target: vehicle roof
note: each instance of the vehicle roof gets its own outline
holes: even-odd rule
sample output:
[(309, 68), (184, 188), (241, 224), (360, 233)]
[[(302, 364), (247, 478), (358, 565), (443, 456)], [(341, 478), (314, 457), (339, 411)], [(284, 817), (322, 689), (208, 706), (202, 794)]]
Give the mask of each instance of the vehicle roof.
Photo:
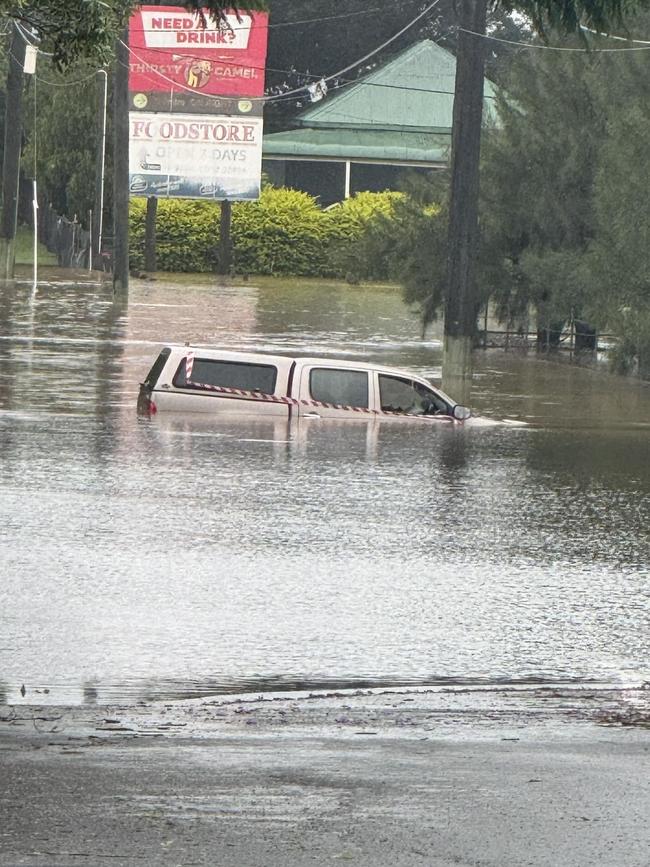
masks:
[(173, 351), (179, 351), (186, 354), (189, 350), (208, 358), (228, 358), (241, 359), (253, 357), (257, 357), (269, 362), (280, 362), (291, 363), (296, 360), (294, 356), (280, 354), (258, 350), (254, 351), (232, 350), (226, 348), (188, 344), (182, 345), (168, 344), (167, 347)]
[(311, 365), (322, 364), (367, 370), (372, 370), (382, 373), (402, 376), (427, 382), (427, 378), (408, 370), (380, 364), (361, 361), (351, 358), (293, 355), (280, 355), (262, 350), (252, 351), (247, 351), (224, 349), (217, 347), (209, 347), (197, 345), (169, 345), (168, 348), (185, 352), (192, 350), (196, 353), (200, 353), (207, 357), (231, 359), (245, 359), (258, 358), (270, 363), (285, 364), (290, 364), (296, 361)]

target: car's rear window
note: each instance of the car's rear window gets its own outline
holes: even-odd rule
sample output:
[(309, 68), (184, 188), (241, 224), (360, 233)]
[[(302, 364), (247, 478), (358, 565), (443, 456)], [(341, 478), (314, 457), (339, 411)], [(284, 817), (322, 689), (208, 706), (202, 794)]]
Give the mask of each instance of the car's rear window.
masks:
[(186, 378), (186, 359), (182, 359), (172, 382), (175, 387), (190, 388), (197, 384), (204, 384), (227, 388), (234, 388), (249, 391), (256, 391), (270, 394), (274, 393), (277, 376), (277, 368), (273, 365), (266, 365), (208, 359), (195, 357), (190, 382)]

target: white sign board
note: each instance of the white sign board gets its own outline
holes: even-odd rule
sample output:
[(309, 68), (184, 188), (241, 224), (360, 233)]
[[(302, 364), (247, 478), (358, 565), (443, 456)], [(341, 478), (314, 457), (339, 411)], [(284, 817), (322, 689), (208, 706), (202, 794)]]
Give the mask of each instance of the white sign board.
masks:
[(262, 118), (249, 117), (148, 113), (139, 111), (130, 113), (130, 195), (224, 200), (255, 200), (260, 196), (262, 153)]

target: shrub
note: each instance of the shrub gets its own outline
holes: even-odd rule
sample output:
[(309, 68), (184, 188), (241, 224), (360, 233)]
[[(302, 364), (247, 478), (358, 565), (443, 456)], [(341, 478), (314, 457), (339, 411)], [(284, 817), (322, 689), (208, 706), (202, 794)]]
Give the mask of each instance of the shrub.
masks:
[[(187, 272), (201, 272), (211, 270), (214, 266), (219, 234), (220, 208), (217, 203), (195, 200), (160, 199), (158, 203), (156, 227), (158, 269), (162, 271)], [(144, 243), (146, 208), (146, 198), (131, 199), (130, 218), (131, 244), (130, 253), (131, 269), (141, 269), (144, 264)]]
[(363, 242), (366, 236), (373, 232), (378, 222), (391, 222), (393, 217), (396, 204), (405, 198), (401, 192), (385, 191), (379, 193), (361, 192), (346, 200), (330, 207), (326, 212), (330, 222), (330, 235), (329, 265), (332, 276), (344, 276), (351, 280), (364, 279), (387, 279), (388, 273), (386, 262), (371, 260), (366, 256), (369, 252)]
[(315, 198), (303, 192), (287, 188), (265, 187), (258, 201), (235, 204), (233, 208), (232, 237), (236, 272), (275, 275), (320, 276), (326, 273), (326, 250), (331, 230), (325, 214), (318, 206)]
[[(404, 197), (399, 192), (361, 193), (326, 210), (321, 209), (313, 196), (296, 189), (264, 187), (259, 201), (235, 203), (232, 210), (232, 236), (235, 272), (240, 273), (287, 276), (344, 277), (351, 271), (360, 249), (357, 245), (377, 219), (390, 220), (395, 204)], [(217, 263), (220, 213), (220, 204), (195, 200), (160, 199), (157, 213), (157, 267), (163, 271), (211, 271)], [(146, 198), (133, 198), (130, 209), (131, 251), (130, 258), (132, 270), (141, 270), (144, 265), (144, 247)], [(376, 266), (364, 269), (373, 277), (378, 272)]]
[(350, 198), (331, 206), (325, 212), (332, 223), (332, 233), (337, 238), (344, 238), (355, 239), (361, 236), (369, 222), (378, 215), (391, 216), (393, 212), (396, 202), (403, 200), (404, 196), (401, 192), (385, 191), (380, 193), (366, 192), (359, 192)]

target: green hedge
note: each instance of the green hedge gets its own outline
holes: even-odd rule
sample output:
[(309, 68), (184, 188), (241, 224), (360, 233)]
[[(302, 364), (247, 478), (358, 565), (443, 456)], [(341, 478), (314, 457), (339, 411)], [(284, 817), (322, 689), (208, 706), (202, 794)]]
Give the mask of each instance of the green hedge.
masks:
[[(321, 209), (314, 197), (294, 189), (266, 187), (258, 201), (233, 205), (232, 232), (235, 272), (266, 275), (343, 277), (349, 269), (355, 246), (378, 215), (389, 216), (402, 194), (393, 192), (361, 193), (328, 209)], [(217, 264), (220, 206), (211, 202), (161, 199), (158, 204), (157, 221), (157, 260), (159, 270), (188, 272), (213, 270)], [(131, 233), (131, 268), (140, 271), (144, 266), (144, 242), (146, 199), (131, 199), (130, 221)]]
[(281, 275), (321, 276), (327, 272), (327, 259), (326, 254), (331, 234), (328, 222), (313, 196), (296, 190), (285, 188), (265, 188), (258, 201), (238, 204), (233, 207), (232, 233), (235, 270), (240, 273)]
[[(184, 200), (160, 199), (158, 203), (156, 227), (158, 268), (163, 271), (182, 272), (201, 272), (211, 270), (214, 266), (219, 234), (220, 208), (213, 203), (195, 200)], [(130, 204), (130, 265), (133, 270), (142, 270), (144, 266), (144, 240), (145, 232), (146, 198), (133, 198)]]

